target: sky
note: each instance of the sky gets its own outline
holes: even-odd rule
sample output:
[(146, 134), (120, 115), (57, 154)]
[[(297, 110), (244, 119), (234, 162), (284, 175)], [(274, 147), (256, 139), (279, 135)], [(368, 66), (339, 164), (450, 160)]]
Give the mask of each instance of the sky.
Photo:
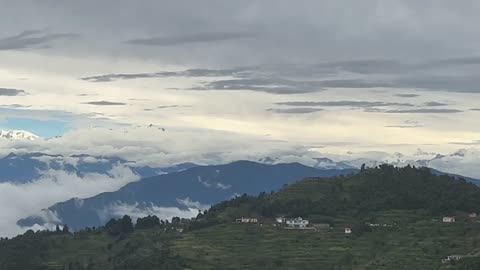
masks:
[(381, 159), (398, 157), (400, 153), (414, 158), (420, 154), (453, 156), (455, 160), (441, 164), (448, 171), (477, 177), (480, 123), (480, 37), (479, 1), (417, 0), (319, 0), (171, 1), (86, 0), (82, 1), (0, 0), (0, 129), (24, 129), (42, 136), (45, 140), (29, 144), (25, 143), (0, 142), (0, 153), (38, 151), (53, 153), (75, 153), (118, 156), (147, 165), (166, 165), (190, 161), (204, 164), (225, 162), (237, 159), (271, 156), (281, 157), (286, 161), (326, 156), (339, 160), (364, 157)]
[(128, 136), (132, 129), (153, 125), (157, 132), (133, 138), (144, 142), (153, 141), (162, 142), (163, 131), (188, 133), (192, 139), (198, 134), (212, 140), (225, 139), (251, 141), (252, 148), (265, 141), (274, 141), (325, 153), (341, 154), (374, 151), (413, 153), (419, 149), (441, 153), (450, 153), (462, 148), (475, 148), (479, 145), (480, 117), (478, 68), (480, 64), (477, 1), (361, 1), (261, 1), (228, 2), (224, 1), (143, 1), (139, 3), (124, 0), (82, 1), (0, 1), (0, 129), (26, 129), (47, 139), (71, 133), (86, 134), (92, 138), (103, 135), (106, 129)]

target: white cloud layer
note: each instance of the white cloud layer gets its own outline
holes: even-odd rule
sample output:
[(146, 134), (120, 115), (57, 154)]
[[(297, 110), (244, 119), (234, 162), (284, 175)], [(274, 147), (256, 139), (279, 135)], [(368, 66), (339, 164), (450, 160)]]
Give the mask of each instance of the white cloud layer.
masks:
[(135, 204), (131, 204), (119, 203), (113, 204), (106, 208), (98, 212), (100, 219), (105, 223), (112, 218), (119, 218), (125, 215), (129, 215), (135, 223), (138, 218), (142, 218), (151, 215), (155, 215), (161, 220), (167, 220), (171, 221), (172, 217), (188, 218), (189, 219), (197, 216), (200, 211), (204, 211), (210, 207), (207, 205), (202, 205), (198, 202), (191, 202), (190, 200), (188, 209), (181, 209), (177, 207), (164, 207), (152, 205), (145, 207), (146, 206), (141, 206), (137, 203)]
[(58, 202), (67, 200), (74, 197), (91, 197), (101, 192), (114, 191), (128, 183), (139, 180), (138, 176), (132, 173), (129, 168), (122, 166), (117, 166), (107, 174), (87, 174), (82, 177), (62, 171), (49, 170), (43, 173), (42, 177), (36, 181), (31, 183), (23, 184), (0, 183), (0, 234), (2, 237), (9, 236), (13, 236), (26, 230), (19, 227), (15, 224), (18, 220), (30, 215), (38, 214), (41, 209), (46, 208)]

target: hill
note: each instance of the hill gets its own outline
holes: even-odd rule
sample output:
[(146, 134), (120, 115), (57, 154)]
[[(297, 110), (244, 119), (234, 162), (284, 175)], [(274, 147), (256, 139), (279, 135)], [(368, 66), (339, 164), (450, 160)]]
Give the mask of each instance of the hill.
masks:
[[(151, 217), (139, 220), (134, 230), (129, 217), (109, 222), (104, 228), (88, 229), (72, 234), (64, 232), (29, 232), (14, 239), (0, 241), (0, 269), (14, 270), (19, 269), (107, 269), (295, 269), (423, 269), (478, 269), (480, 249), (480, 223), (476, 217), (469, 217), (470, 212), (479, 212), (480, 188), (472, 184), (446, 175), (440, 176), (431, 173), (428, 169), (400, 168), (384, 165), (378, 168), (364, 169), (358, 174), (343, 177), (321, 178), (310, 178), (285, 187), (275, 193), (262, 193), (257, 196), (244, 195), (216, 205), (193, 220), (174, 219), (168, 223)], [(330, 227), (313, 230), (289, 230), (274, 222), (274, 218), (279, 216), (292, 217), (301, 216), (316, 224), (325, 223)], [(242, 216), (257, 218), (259, 222), (252, 224), (234, 223), (235, 219)], [(456, 216), (456, 223), (442, 223), (443, 215)], [(444, 263), (440, 260), (455, 254), (461, 260)], [(353, 234), (345, 234), (344, 227), (352, 227)]]
[(228, 164), (213, 166), (199, 166), (178, 172), (166, 174), (144, 179), (127, 185), (116, 192), (103, 193), (88, 199), (72, 199), (55, 205), (45, 210), (41, 214), (18, 221), (19, 225), (27, 227), (37, 224), (51, 223), (55, 224), (68, 224), (74, 229), (104, 225), (109, 219), (132, 213), (141, 216), (151, 214), (155, 214), (165, 219), (169, 219), (175, 215), (186, 217), (196, 216), (199, 210), (203, 210), (209, 206), (244, 193), (254, 195), (264, 191), (276, 191), (284, 185), (293, 183), (300, 179), (307, 177), (328, 177), (356, 172), (358, 170), (323, 170), (305, 166), (298, 163), (269, 165), (246, 161), (239, 161)]

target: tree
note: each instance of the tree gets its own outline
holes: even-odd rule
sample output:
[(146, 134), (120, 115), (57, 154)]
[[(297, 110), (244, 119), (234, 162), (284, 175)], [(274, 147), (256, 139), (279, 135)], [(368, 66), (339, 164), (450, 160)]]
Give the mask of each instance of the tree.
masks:
[(135, 226), (135, 229), (149, 229), (160, 226), (160, 221), (158, 217), (156, 216), (150, 216), (150, 215), (148, 216), (143, 218), (139, 218)]
[(122, 219), (115, 220), (117, 219), (111, 219), (105, 226), (105, 228), (109, 234), (114, 235), (118, 235), (124, 233), (130, 233), (134, 230), (131, 218), (127, 215), (126, 215), (121, 218)]

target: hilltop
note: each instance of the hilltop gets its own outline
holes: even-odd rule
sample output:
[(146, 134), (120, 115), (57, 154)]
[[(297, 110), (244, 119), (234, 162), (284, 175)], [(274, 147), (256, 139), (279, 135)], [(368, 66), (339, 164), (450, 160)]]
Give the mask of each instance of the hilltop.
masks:
[[(109, 222), (105, 227), (87, 229), (71, 234), (60, 230), (56, 232), (29, 232), (13, 239), (0, 241), (0, 269), (71, 269), (140, 269), (360, 269), (478, 269), (480, 249), (480, 222), (472, 213), (480, 212), (480, 188), (464, 180), (445, 175), (441, 176), (433, 174), (430, 170), (410, 167), (400, 168), (384, 165), (377, 168), (363, 168), (359, 174), (326, 178), (308, 178), (282, 188), (279, 192), (263, 193), (257, 196), (243, 195), (216, 205), (191, 220), (174, 218), (171, 222), (160, 221), (153, 217), (139, 220), (134, 228), (129, 217)], [(276, 217), (303, 217), (312, 223), (329, 225), (325, 228), (316, 230), (287, 230), (275, 222)], [(258, 223), (235, 223), (236, 219), (243, 216), (257, 219)], [(461, 260), (444, 263), (440, 260), (455, 254)], [(456, 217), (456, 222), (450, 223), (441, 222), (444, 216)], [(353, 229), (352, 234), (345, 234), (345, 227)]]

